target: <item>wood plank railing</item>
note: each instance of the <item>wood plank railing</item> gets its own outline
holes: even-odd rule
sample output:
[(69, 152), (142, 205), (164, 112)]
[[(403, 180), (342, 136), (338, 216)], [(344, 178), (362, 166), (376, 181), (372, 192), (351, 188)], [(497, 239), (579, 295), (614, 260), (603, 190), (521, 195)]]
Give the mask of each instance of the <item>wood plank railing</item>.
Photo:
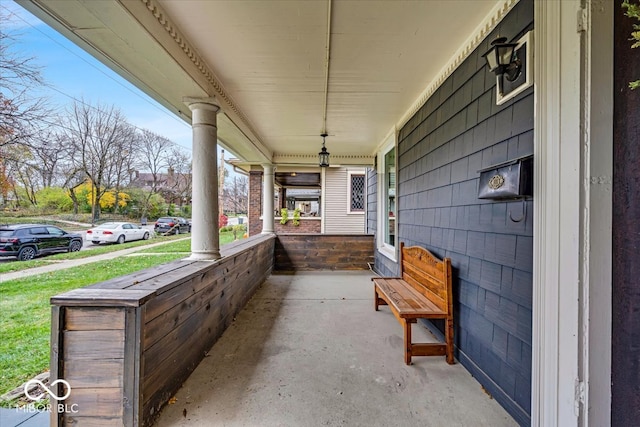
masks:
[(72, 392), (62, 405), (54, 405), (50, 425), (122, 425), (129, 426), (150, 425), (157, 416), (161, 408), (179, 388), (260, 285), (271, 273), (274, 263), (275, 235), (260, 235), (222, 247), (223, 258), (215, 262), (181, 260), (52, 297), (51, 360), (51, 383), (60, 396), (65, 395), (60, 378), (69, 383)]

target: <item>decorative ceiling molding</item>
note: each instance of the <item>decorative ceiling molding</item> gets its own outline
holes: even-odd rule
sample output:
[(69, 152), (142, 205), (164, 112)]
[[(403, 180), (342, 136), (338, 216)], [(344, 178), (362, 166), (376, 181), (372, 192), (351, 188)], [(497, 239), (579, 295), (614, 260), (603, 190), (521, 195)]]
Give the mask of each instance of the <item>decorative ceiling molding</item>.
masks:
[[(304, 154), (284, 154), (274, 153), (273, 160), (273, 164), (284, 164), (317, 165), (318, 161), (318, 155)], [(375, 156), (371, 155), (331, 155), (331, 165), (374, 165)]]
[[(313, 154), (286, 154), (274, 153), (274, 156), (281, 158), (289, 158), (287, 157), (296, 158), (302, 158), (317, 159), (319, 155)], [(345, 159), (372, 159), (376, 156), (368, 155), (339, 155), (338, 157)]]
[(505, 0), (497, 4), (461, 47), (441, 70), (439, 74), (431, 82), (410, 108), (402, 117), (396, 126), (396, 129), (401, 129), (419, 110), (435, 92), (441, 85), (496, 27), (509, 12), (520, 0)]
[[(261, 147), (266, 148), (248, 119), (225, 90), (220, 82), (209, 68), (205, 62), (196, 51), (186, 40), (167, 17), (161, 7), (152, 0), (140, 0), (154, 17), (180, 48), (185, 55), (193, 64), (215, 91), (215, 97), (225, 104), (220, 106), (228, 115), (229, 110), (233, 112), (236, 117), (242, 121), (243, 127), (250, 132), (253, 138), (246, 135), (249, 141), (253, 142), (255, 147), (264, 155), (268, 158), (273, 153), (265, 153)], [(252, 141), (254, 137), (257, 141)]]

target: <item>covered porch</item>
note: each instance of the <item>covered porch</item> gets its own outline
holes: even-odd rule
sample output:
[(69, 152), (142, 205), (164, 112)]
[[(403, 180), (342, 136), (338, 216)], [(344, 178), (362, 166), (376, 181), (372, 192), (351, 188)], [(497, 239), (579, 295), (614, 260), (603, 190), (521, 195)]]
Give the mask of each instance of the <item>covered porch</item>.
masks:
[[(193, 224), (192, 257), (164, 271), (148, 272), (53, 299), (52, 378), (69, 379), (75, 389), (68, 400), (83, 408), (83, 414), (55, 414), (55, 420), (73, 423), (75, 416), (134, 425), (150, 423), (201, 361), (213, 357), (208, 351), (234, 319), (265, 280), (264, 292), (276, 292), (274, 270), (282, 260), (278, 245), (285, 241), (275, 228), (274, 183), (278, 172), (316, 172), (326, 190), (328, 172), (342, 167), (365, 168), (365, 234), (300, 238), (283, 256), (294, 272), (309, 269), (320, 259), (323, 267), (355, 262), (364, 270), (373, 261), (377, 273), (390, 276), (398, 271), (398, 243), (425, 246), (441, 257), (452, 257), (456, 318), (456, 356), (521, 426), (625, 425), (640, 414), (637, 387), (637, 314), (627, 308), (638, 301), (635, 270), (637, 238), (637, 188), (627, 183), (638, 182), (637, 95), (627, 88), (638, 57), (627, 45), (632, 26), (617, 2), (524, 0), (365, 2), (331, 0), (310, 2), (123, 0), (87, 1), (17, 0), (193, 126)], [(302, 402), (336, 403), (336, 414), (346, 414), (335, 395), (305, 395), (309, 388), (324, 385), (324, 393), (355, 393), (355, 389), (375, 390), (378, 376), (386, 382), (390, 411), (423, 415), (434, 396), (420, 393), (420, 406), (410, 408), (393, 394), (394, 387), (416, 387), (424, 378), (421, 368), (445, 387), (444, 402), (456, 401), (457, 391), (434, 360), (417, 361), (417, 366), (388, 372), (377, 363), (376, 344), (368, 350), (366, 362), (336, 335), (330, 348), (340, 346), (347, 358), (299, 389)], [(250, 200), (249, 212), (262, 220), (249, 223), (251, 238), (237, 247), (218, 247), (216, 154), (218, 144), (244, 160), (252, 185), (262, 189), (260, 200)], [(231, 382), (258, 391), (259, 384), (289, 397), (267, 370), (291, 357), (311, 361), (302, 349), (268, 341), (257, 342), (233, 365), (241, 347), (221, 356)], [(533, 190), (503, 201), (479, 198), (480, 172), (533, 155)], [(504, 92), (506, 77), (487, 66), (484, 55), (499, 35), (521, 47), (516, 62), (527, 64), (509, 93)], [(283, 333), (278, 322), (284, 321), (301, 342), (325, 337), (287, 319), (290, 299), (267, 303), (263, 295), (250, 304), (279, 305), (280, 318), (257, 312), (252, 325), (259, 331), (263, 320), (273, 337)], [(160, 422), (207, 416), (174, 403)], [(233, 394), (238, 400), (269, 417), (271, 401)], [(341, 318), (328, 310), (323, 314), (309, 312), (311, 323), (330, 327)], [(370, 328), (352, 327), (349, 333), (364, 340), (380, 340)], [(254, 385), (233, 376), (252, 360)], [(332, 157), (328, 165), (317, 162), (323, 136)], [(343, 374), (367, 368), (354, 388)], [(370, 238), (369, 249), (354, 257), (355, 241)], [(318, 306), (340, 303), (329, 293)], [(94, 374), (97, 362), (113, 370)], [(292, 411), (307, 420), (317, 413)], [(449, 407), (448, 417), (467, 416)], [(386, 316), (371, 312), (372, 323)], [(353, 310), (365, 303), (354, 297)], [(339, 425), (343, 417), (323, 421)], [(399, 328), (391, 318), (384, 327)], [(303, 309), (312, 299), (298, 301)], [(428, 418), (439, 412), (432, 406)]]
[[(51, 425), (208, 425), (474, 425), (507, 426), (518, 424), (462, 364), (447, 365), (444, 356), (415, 357), (410, 367), (403, 362), (403, 330), (387, 307), (374, 311), (372, 278), (377, 274), (369, 269), (374, 236), (284, 235), (260, 235), (222, 247), (223, 259), (215, 263), (185, 259), (53, 297), (51, 378), (64, 378), (72, 388), (64, 406), (51, 415)], [(433, 342), (440, 339), (424, 327), (415, 327), (414, 342)], [(58, 393), (65, 393), (61, 384), (56, 385)]]

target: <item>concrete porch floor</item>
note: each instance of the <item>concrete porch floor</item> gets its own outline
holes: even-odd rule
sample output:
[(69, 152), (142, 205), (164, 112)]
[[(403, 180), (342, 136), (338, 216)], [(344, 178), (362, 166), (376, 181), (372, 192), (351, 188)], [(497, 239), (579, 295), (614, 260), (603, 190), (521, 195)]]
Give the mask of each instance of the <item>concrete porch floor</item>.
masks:
[[(443, 357), (413, 357), (413, 365), (407, 367), (403, 361), (402, 328), (386, 306), (376, 313), (373, 308), (373, 286), (370, 272), (298, 272), (291, 275), (273, 274), (261, 287), (176, 395), (176, 401), (163, 409), (156, 426), (414, 426), (512, 426), (517, 424), (460, 364), (448, 365)], [(414, 327), (414, 342), (435, 340), (425, 328)]]

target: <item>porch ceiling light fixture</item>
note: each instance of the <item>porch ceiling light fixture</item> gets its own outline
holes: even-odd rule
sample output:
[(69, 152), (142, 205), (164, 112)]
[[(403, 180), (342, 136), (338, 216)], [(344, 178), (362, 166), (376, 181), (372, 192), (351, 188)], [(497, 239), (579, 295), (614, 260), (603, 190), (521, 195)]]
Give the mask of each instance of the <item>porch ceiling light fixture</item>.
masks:
[(504, 75), (508, 81), (513, 81), (517, 79), (520, 74), (522, 63), (517, 57), (514, 57), (515, 49), (518, 43), (507, 43), (507, 37), (498, 37), (491, 43), (492, 47), (483, 56), (486, 61), (490, 71), (495, 73), (499, 77)]
[(318, 153), (319, 159), (319, 166), (322, 167), (328, 167), (330, 158), (329, 159), (330, 154), (327, 150), (325, 146), (325, 138), (329, 135), (326, 133), (319, 135), (323, 138), (322, 147), (321, 151)]

